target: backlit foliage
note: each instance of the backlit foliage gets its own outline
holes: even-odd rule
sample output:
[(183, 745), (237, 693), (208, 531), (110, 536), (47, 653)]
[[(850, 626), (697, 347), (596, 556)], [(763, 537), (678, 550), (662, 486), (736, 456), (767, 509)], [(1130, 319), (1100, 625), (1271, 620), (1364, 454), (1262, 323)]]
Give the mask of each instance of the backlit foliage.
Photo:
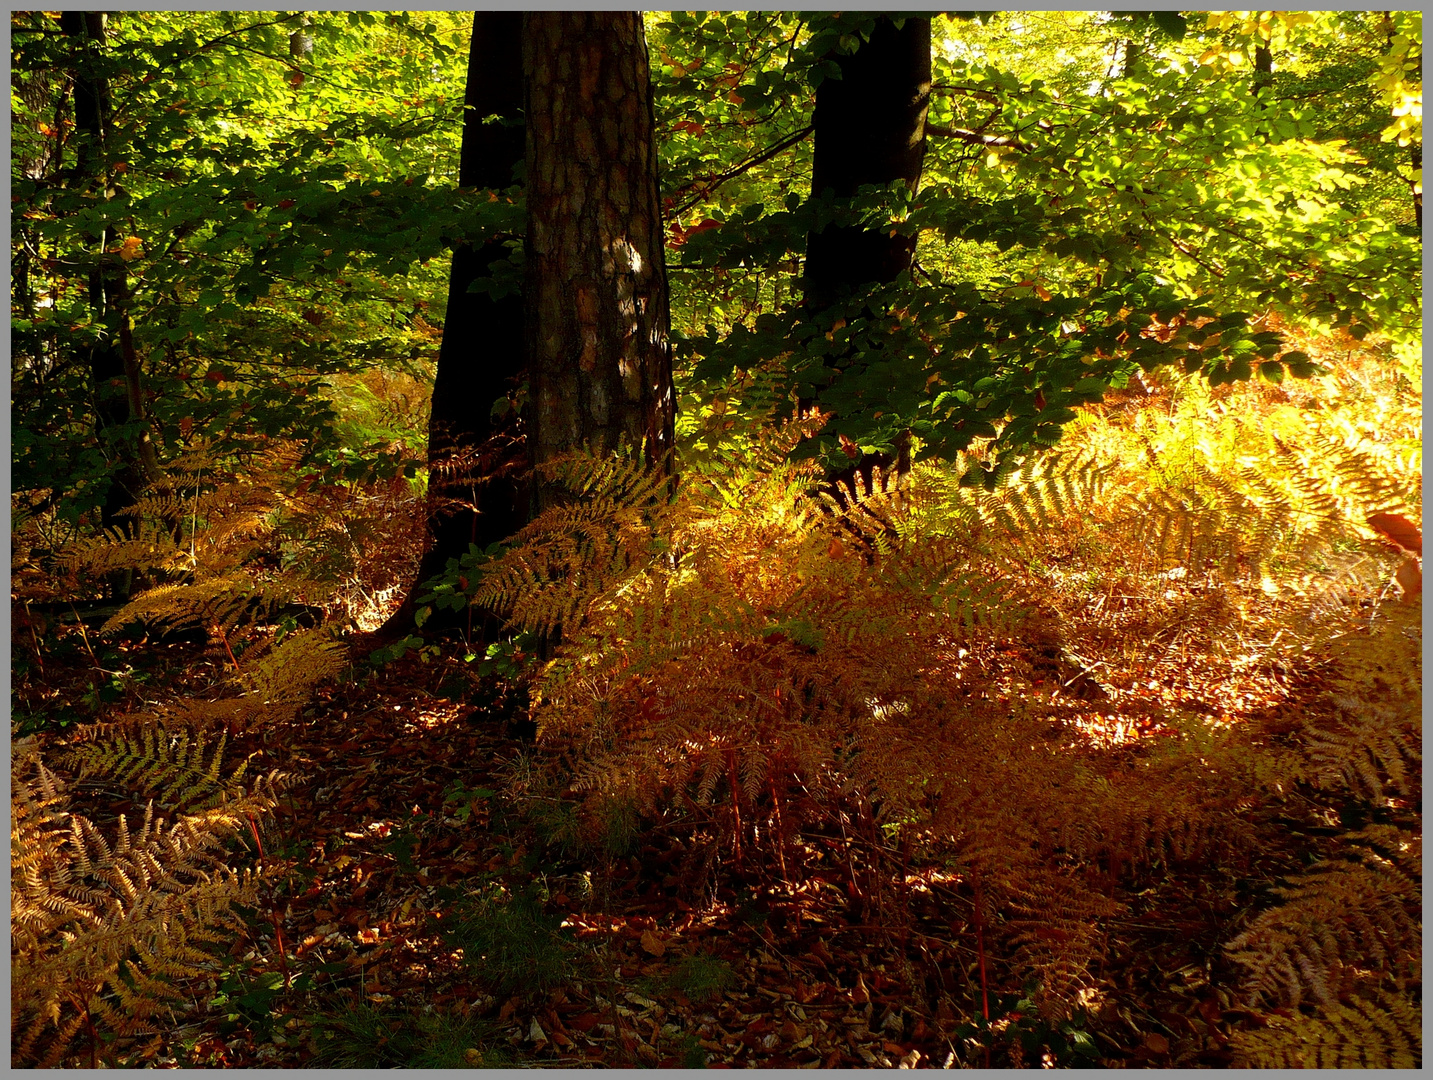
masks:
[[(814, 419), (770, 436), (738, 466), (708, 463), (685, 474), (676, 493), (632, 463), (572, 456), (554, 470), (588, 498), (540, 516), (474, 586), (474, 595), (525, 630), (563, 633), (534, 687), (532, 716), (551, 751), (546, 784), (528, 776), (518, 787), (550, 797), (565, 784), (597, 837), (613, 807), (716, 823), (727, 860), (758, 848), (779, 862), (792, 836), (842, 798), (856, 798), (880, 824), (905, 830), (975, 886), (978, 908), (1011, 965), (1039, 981), (1042, 1008), (1063, 1013), (1091, 981), (1111, 920), (1127, 911), (1136, 886), (1182, 866), (1246, 867), (1262, 843), (1257, 809), (1284, 799), (1296, 784), (1371, 800), (1417, 797), (1419, 726), (1409, 607), (1394, 604), (1398, 631), (1370, 635), (1343, 615), (1295, 626), (1269, 617), (1243, 597), (1276, 574), (1316, 596), (1319, 560), (1353, 552), (1387, 576), (1387, 548), (1364, 524), (1371, 511), (1416, 511), (1418, 489), (1393, 445), (1406, 428), (1326, 440), (1322, 457), (1293, 452), (1280, 439), (1337, 429), (1345, 417), (1241, 416), (1232, 399), (1211, 424), (1194, 423), (1208, 392), (1185, 389), (1172, 410), (1119, 406), (1075, 424), (1067, 452), (986, 473), (978, 456), (954, 468), (927, 465), (843, 507), (821, 492), (820, 471), (785, 459)], [(1330, 859), (1281, 891), (1230, 947), (1249, 971), (1248, 992), (1274, 1001), (1331, 1000), (1353, 964), (1408, 980), (1417, 951), (1419, 874), (1406, 830), (1372, 825), (1341, 838)], [(1344, 655), (1334, 692), (1291, 741), (1169, 710), (1158, 715), (1167, 735), (1132, 749), (1088, 740), (1065, 705), (1096, 672), (1191, 630), (1227, 644), (1231, 680), (1254, 674), (1235, 648), (1280, 664), (1335, 645)], [(1064, 696), (1029, 692), (1052, 677)]]
[(365, 468), (361, 480), (345, 482), (331, 470), (306, 463), (302, 444), (280, 441), (254, 442), (246, 461), (237, 462), (197, 448), (171, 461), (130, 512), (127, 525), (64, 545), (57, 560), (74, 586), (120, 572), (138, 575), (139, 590), (102, 628), (110, 633), (137, 622), (161, 631), (198, 629), (218, 643), (276, 619), (286, 606), (297, 604), (366, 624), (382, 618), (396, 602), (390, 596), (417, 562), (421, 533), (412, 521), (422, 500), (400, 473), (407, 452), (399, 445), (390, 457)]

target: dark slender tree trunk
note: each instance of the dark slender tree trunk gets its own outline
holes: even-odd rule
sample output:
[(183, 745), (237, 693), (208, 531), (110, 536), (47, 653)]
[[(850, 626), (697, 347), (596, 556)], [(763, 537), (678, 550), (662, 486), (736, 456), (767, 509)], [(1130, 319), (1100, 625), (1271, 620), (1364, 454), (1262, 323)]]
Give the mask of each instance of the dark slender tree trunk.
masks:
[(1271, 104), (1273, 78), (1272, 67), (1272, 53), (1268, 44), (1260, 44), (1255, 46), (1252, 85), (1253, 95), (1263, 109), (1268, 109)]
[(1421, 177), (1421, 144), (1415, 143), (1410, 146), (1410, 161), (1414, 179), (1410, 180), (1410, 188), (1413, 204), (1416, 227), (1421, 228), (1421, 181), (1417, 178)]
[[(877, 22), (870, 38), (853, 53), (834, 57), (842, 78), (824, 80), (817, 88), (815, 107), (812, 194), (849, 199), (864, 185), (887, 186), (899, 180), (914, 190), (919, 184), (926, 145), (925, 127), (931, 84), (931, 20), (924, 17), (908, 17), (900, 27), (884, 16)], [(830, 226), (809, 236), (804, 279), (804, 304), (812, 316), (832, 304), (857, 285), (891, 281), (911, 266), (916, 238), (877, 230)], [(829, 477), (838, 493), (842, 485), (853, 487), (859, 471), (869, 492), (874, 467), (905, 472), (909, 467), (909, 451), (903, 440), (895, 455), (867, 455), (859, 464)], [(841, 357), (832, 358), (832, 366), (841, 366)]]
[[(931, 90), (930, 18), (908, 18), (899, 29), (888, 17), (878, 20), (870, 38), (853, 53), (835, 57), (842, 78), (825, 80), (817, 87), (814, 123), (812, 195), (830, 192), (838, 198), (852, 198), (862, 185), (887, 185), (902, 180), (914, 190), (919, 184), (926, 144), (924, 128)], [(850, 287), (873, 281), (888, 282), (910, 267), (915, 245), (914, 238), (855, 228), (829, 227), (809, 237), (805, 273), (805, 301), (814, 311), (829, 305)]]
[[(495, 299), (486, 292), (469, 292), (469, 287), (509, 254), (504, 237), (492, 237), (480, 245), (461, 244), (453, 252), (445, 322), (435, 374), (429, 428), (429, 491), (428, 542), (413, 589), (379, 634), (384, 637), (407, 629), (416, 609), (416, 596), (425, 581), (442, 572), (450, 560), (466, 554), (471, 543), (483, 548), (510, 537), (526, 520), (526, 499), (521, 478), (525, 464), (525, 447), (516, 409), (501, 406), (516, 399), (523, 372), (523, 307), (520, 293)], [(513, 184), (515, 170), (525, 155), (522, 123), (521, 13), (478, 10), (474, 16), (466, 85), (464, 121), (459, 167), (459, 187), (466, 189), (503, 189)], [(466, 614), (435, 610), (424, 625), (435, 630), (467, 621)]]
[[(675, 410), (669, 338), (669, 312), (648, 55), (640, 13), (542, 12), (523, 16), (523, 52), (527, 133), (526, 182), (528, 217), (525, 282), (526, 337), (531, 389), (527, 426), (534, 465), (584, 445), (599, 453), (640, 444), (649, 462), (672, 469)], [(534, 509), (541, 509), (555, 494), (534, 483)]]
[[(133, 343), (129, 309), (130, 292), (123, 260), (109, 250), (119, 239), (112, 226), (106, 226), (102, 235), (85, 234), (96, 264), (89, 274), (88, 301), (96, 320), (104, 325), (104, 336), (90, 348), (87, 359), (91, 378), (97, 437), (119, 458), (101, 509), (101, 525), (106, 529), (120, 526), (146, 484), (157, 472), (157, 456), (147, 427), (141, 368)], [(76, 132), (76, 161), (70, 177), (75, 188), (99, 188), (107, 200), (119, 194), (109, 178), (106, 143), (112, 110), (108, 80), (96, 70), (98, 55), (105, 41), (105, 16), (103, 12), (62, 11), (60, 28), (74, 43), (73, 103)], [(128, 593), (130, 576), (110, 582), (120, 595)], [(126, 425), (138, 428), (133, 432), (121, 432)]]

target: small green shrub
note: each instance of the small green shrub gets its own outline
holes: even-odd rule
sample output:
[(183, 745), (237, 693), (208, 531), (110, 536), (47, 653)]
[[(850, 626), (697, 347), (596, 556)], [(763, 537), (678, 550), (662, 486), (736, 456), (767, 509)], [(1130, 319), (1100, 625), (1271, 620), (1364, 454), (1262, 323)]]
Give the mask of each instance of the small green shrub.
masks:
[(336, 1012), (319, 1016), (312, 1026), (313, 1066), (347, 1069), (412, 1068), (446, 1069), (480, 1067), (504, 1067), (512, 1063), (500, 1049), (485, 1048), (480, 1044), (496, 1035), (490, 1026), (470, 1018), (444, 1013), (411, 1012), (391, 1007), (379, 1007), (362, 1001), (348, 1004)]
[(574, 945), (561, 929), (562, 916), (545, 912), (538, 891), (530, 888), (509, 897), (501, 886), (494, 885), (460, 905), (443, 936), (450, 945), (463, 949), (465, 960), (497, 995), (506, 995), (521, 990), (528, 991), (543, 990), (557, 985), (572, 974)]
[(600, 847), (604, 853), (613, 857), (622, 857), (633, 853), (636, 849), (641, 836), (641, 821), (636, 807), (630, 799), (608, 797), (598, 804), (595, 815)]
[(734, 983), (734, 972), (726, 961), (705, 952), (696, 952), (679, 960), (667, 981), (668, 988), (680, 991), (693, 1000), (704, 1000), (717, 996)]

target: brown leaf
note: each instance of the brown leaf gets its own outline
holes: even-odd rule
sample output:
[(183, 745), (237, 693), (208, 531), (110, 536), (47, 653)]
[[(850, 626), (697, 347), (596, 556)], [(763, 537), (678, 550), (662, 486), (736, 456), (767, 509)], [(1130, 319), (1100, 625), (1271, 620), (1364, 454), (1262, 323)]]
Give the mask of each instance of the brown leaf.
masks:
[(1421, 528), (1403, 515), (1384, 513), (1372, 514), (1367, 520), (1369, 526), (1402, 549), (1410, 553), (1421, 557)]
[(655, 957), (659, 957), (663, 955), (666, 949), (665, 943), (650, 930), (645, 930), (640, 937), (640, 944), (644, 951)]
[(858, 1004), (863, 1004), (870, 1001), (870, 995), (863, 978), (862, 974), (858, 973), (857, 978), (856, 985), (851, 994), (852, 1001)]
[(1410, 558), (1404, 561), (1397, 569), (1395, 573), (1395, 578), (1402, 590), (1401, 601), (1408, 604), (1421, 602), (1421, 569), (1419, 560)]

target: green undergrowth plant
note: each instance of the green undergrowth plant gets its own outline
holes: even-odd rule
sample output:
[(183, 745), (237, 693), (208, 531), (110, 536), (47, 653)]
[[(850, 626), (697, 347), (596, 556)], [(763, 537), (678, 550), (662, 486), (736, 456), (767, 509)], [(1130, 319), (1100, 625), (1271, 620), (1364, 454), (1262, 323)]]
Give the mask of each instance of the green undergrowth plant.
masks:
[(735, 975), (729, 963), (707, 952), (695, 951), (678, 959), (662, 984), (665, 989), (678, 991), (694, 1001), (705, 1001), (718, 997), (734, 983)]
[(498, 1031), (490, 1024), (470, 1016), (425, 1009), (404, 1009), (391, 1004), (378, 1006), (364, 1001), (350, 1001), (319, 1013), (312, 1022), (310, 1036), (315, 1066), (344, 1069), (418, 1068), (435, 1069), (504, 1068), (514, 1065), (510, 1055), (497, 1043)]
[(1021, 994), (996, 994), (990, 1001), (991, 1019), (982, 1013), (956, 1028), (955, 1034), (968, 1061), (974, 1065), (999, 1062), (1015, 1068), (1092, 1066), (1098, 1062), (1099, 1053), (1093, 1038), (1087, 1029), (1089, 1018), (1079, 1009), (1068, 1019), (1050, 1020), (1038, 1008), (1034, 984), (1028, 984)]
[(562, 926), (562, 916), (544, 911), (544, 897), (535, 885), (512, 891), (494, 883), (465, 898), (442, 927), (445, 940), (454, 948), (462, 948), (465, 961), (496, 995), (505, 996), (518, 992), (538, 992), (560, 984), (573, 973), (577, 948)]

